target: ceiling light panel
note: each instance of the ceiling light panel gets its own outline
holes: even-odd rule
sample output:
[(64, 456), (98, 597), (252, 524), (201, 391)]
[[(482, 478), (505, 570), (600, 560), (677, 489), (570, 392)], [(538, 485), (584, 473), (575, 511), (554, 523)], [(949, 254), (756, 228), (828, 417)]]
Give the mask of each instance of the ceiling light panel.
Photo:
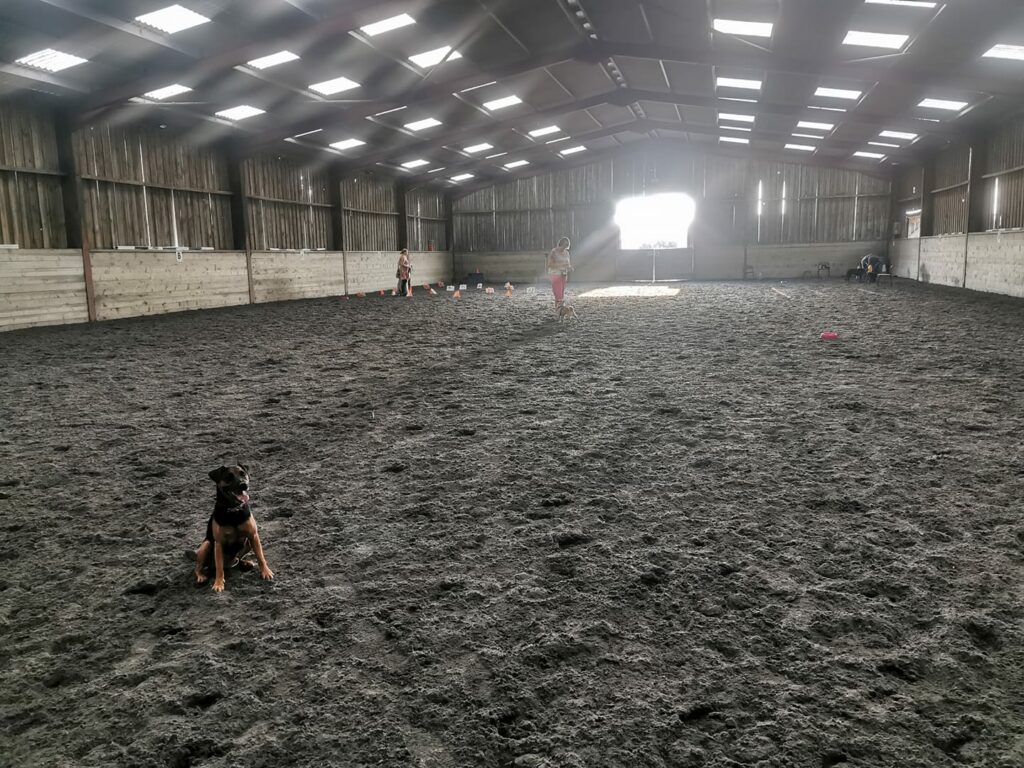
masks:
[(507, 169), (512, 169), (529, 165), (529, 160), (518, 160), (506, 164), (503, 166)]
[(290, 51), (284, 50), (276, 53), (255, 59), (247, 62), (248, 66), (261, 70), (266, 69), (299, 59), (299, 56)]
[(58, 72), (87, 62), (86, 59), (52, 49), (45, 49), (19, 59), (15, 63), (50, 72)]
[(797, 125), (798, 128), (802, 128), (814, 130), (830, 131), (834, 128), (834, 124), (828, 123), (821, 123), (809, 121), (800, 121)]
[(365, 145), (366, 142), (362, 140), (354, 138), (350, 138), (330, 144), (331, 147), (340, 150), (346, 150)]
[(218, 116), (234, 121), (239, 121), (265, 113), (265, 110), (246, 105), (234, 107), (214, 113)]
[(332, 95), (356, 88), (360, 87), (360, 84), (346, 77), (339, 77), (309, 85), (309, 89), (326, 96)]
[(713, 23), (713, 28), (717, 31), (723, 33), (744, 36), (771, 38), (773, 30), (773, 24), (766, 22), (758, 22), (739, 20), (714, 18)]
[(188, 92), (193, 89), (179, 84), (174, 84), (144, 94), (144, 97), (155, 100), (162, 100)]
[(429, 161), (422, 159), (417, 159), (403, 163), (402, 162), (402, 167), (408, 169), (412, 169), (424, 166), (429, 165)]
[(900, 145), (882, 142), (871, 141), (867, 143), (872, 146), (875, 146), (887, 148), (893, 148), (897, 149), (901, 148)]
[(820, 97), (856, 100), (862, 96), (862, 91), (856, 90), (841, 89), (824, 87), (818, 87), (814, 95)]
[(718, 77), (716, 83), (718, 88), (734, 88), (754, 90), (761, 90), (764, 81), (759, 80), (724, 77)]
[(785, 147), (786, 149), (802, 151), (811, 152), (815, 151), (815, 147), (807, 145), (793, 144), (786, 144)]
[(443, 46), (443, 47), (411, 56), (408, 59), (421, 68), (426, 68), (434, 66), (444, 61), (450, 61), (461, 59), (462, 55), (457, 51), (453, 51), (451, 46)]
[(561, 150), (560, 153), (561, 155), (566, 156), (582, 152), (587, 151), (587, 147), (581, 145)]
[(745, 138), (738, 137), (724, 136), (720, 136), (719, 139), (720, 142), (726, 143), (749, 144), (749, 139)]
[(484, 108), (489, 111), (493, 111), (513, 106), (521, 103), (521, 99), (518, 97), (513, 95), (483, 103)]
[(870, 159), (880, 160), (885, 158), (885, 154), (863, 151), (858, 151), (854, 153), (854, 156), (863, 158)]
[(896, 50), (902, 49), (909, 39), (909, 35), (860, 31), (850, 30), (843, 42), (846, 45), (881, 48)]
[(907, 140), (912, 140), (917, 138), (918, 134), (914, 133), (886, 130), (880, 133), (879, 135), (884, 138), (889, 138)]
[(468, 180), (474, 178), (474, 174), (468, 173), (464, 173), (452, 177), (451, 181), (455, 182), (459, 182)]
[(368, 36), (376, 36), (400, 28), (411, 25), (416, 23), (414, 18), (407, 14), (401, 14), (361, 27), (361, 31)]
[(751, 115), (728, 113), (719, 113), (719, 121), (726, 120), (736, 122), (740, 122), (751, 123), (755, 122), (755, 116)]
[(1024, 46), (1004, 44), (998, 44), (985, 53), (983, 57), (1024, 61)]
[(412, 131), (418, 131), (441, 125), (441, 121), (431, 117), (425, 119), (405, 124), (405, 128), (406, 128)]
[(874, 4), (896, 6), (919, 8), (932, 9), (936, 7), (938, 3), (928, 0), (864, 0), (868, 4)]
[(553, 125), (529, 131), (529, 135), (532, 137), (537, 138), (560, 132), (561, 130), (559, 126)]
[(135, 18), (136, 21), (168, 34), (172, 34), (210, 22), (210, 19), (180, 5), (176, 4)]
[(481, 143), (464, 148), (464, 152), (469, 154), (473, 154), (488, 150), (493, 149), (493, 145), (486, 143)]
[(921, 101), (918, 106), (922, 108), (937, 109), (952, 111), (960, 111), (968, 106), (968, 102), (951, 100), (933, 99), (929, 98)]

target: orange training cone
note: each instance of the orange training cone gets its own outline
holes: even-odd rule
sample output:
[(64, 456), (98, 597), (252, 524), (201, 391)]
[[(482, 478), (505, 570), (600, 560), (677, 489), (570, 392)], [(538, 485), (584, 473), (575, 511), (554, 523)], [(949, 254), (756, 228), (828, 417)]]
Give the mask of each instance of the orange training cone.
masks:
[(384, 289), (381, 289), (380, 292), (380, 296), (383, 297), (385, 296), (385, 292)]
[(460, 299), (461, 297), (461, 291), (457, 289), (454, 293), (453, 295), (453, 299)]
[(363, 298), (367, 295), (363, 292), (357, 292), (355, 296), (359, 298)]

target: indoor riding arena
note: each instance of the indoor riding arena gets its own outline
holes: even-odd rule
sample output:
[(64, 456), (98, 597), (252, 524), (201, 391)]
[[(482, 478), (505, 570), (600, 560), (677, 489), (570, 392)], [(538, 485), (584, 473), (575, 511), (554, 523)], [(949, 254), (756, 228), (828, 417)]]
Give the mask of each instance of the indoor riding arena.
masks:
[(1001, 0), (184, 0), (5, 0), (0, 6), (0, 768), (1024, 768), (1024, 2)]

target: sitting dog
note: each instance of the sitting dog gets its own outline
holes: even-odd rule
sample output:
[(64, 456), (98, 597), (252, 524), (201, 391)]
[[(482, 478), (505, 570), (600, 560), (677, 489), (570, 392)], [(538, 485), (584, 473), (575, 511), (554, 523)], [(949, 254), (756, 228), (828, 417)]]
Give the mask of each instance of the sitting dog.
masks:
[(240, 464), (232, 467), (222, 466), (210, 472), (209, 477), (218, 485), (214, 510), (207, 524), (206, 535), (196, 554), (195, 578), (200, 585), (208, 580), (211, 562), (214, 568), (213, 592), (220, 592), (224, 590), (225, 563), (248, 570), (255, 565), (244, 557), (253, 552), (258, 562), (261, 576), (264, 580), (272, 580), (273, 574), (266, 561), (259, 536), (256, 523), (249, 506), (249, 475), (246, 467)]
[(558, 307), (557, 312), (558, 319), (560, 323), (564, 323), (569, 319), (574, 319), (579, 320), (579, 317), (572, 305), (564, 303)]
[(862, 281), (865, 271), (863, 268), (857, 267), (855, 268), (851, 268), (847, 270), (845, 278), (847, 282), (852, 278), (856, 278), (858, 282)]

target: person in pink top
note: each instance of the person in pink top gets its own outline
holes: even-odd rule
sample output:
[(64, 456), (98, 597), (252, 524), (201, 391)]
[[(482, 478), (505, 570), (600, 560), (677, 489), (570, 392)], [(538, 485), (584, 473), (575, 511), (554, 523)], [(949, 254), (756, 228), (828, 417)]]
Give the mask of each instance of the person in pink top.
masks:
[(564, 237), (559, 240), (557, 245), (549, 254), (547, 258), (547, 273), (552, 285), (556, 312), (561, 308), (564, 302), (564, 293), (568, 275), (573, 269), (570, 258), (569, 249), (571, 244), (568, 237)]
[(400, 255), (397, 267), (396, 274), (399, 281), (396, 293), (399, 296), (407, 296), (410, 287), (412, 267), (408, 249), (403, 248), (400, 252)]

